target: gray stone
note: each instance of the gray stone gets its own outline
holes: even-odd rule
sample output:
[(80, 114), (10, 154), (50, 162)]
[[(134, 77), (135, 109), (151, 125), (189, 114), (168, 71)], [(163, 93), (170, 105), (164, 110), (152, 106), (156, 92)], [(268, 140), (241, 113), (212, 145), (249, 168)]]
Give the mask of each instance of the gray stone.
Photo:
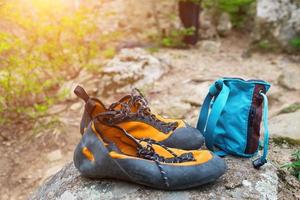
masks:
[(279, 84), (285, 88), (291, 90), (300, 90), (300, 70), (295, 68), (291, 68), (291, 66), (289, 69), (283, 70), (282, 74), (279, 78)]
[(269, 122), (269, 130), (271, 135), (278, 136), (289, 137), (295, 139), (300, 139), (300, 122), (299, 124), (300, 116), (300, 111), (298, 111), (296, 112), (284, 114), (281, 114), (270, 119)]
[(251, 182), (247, 180), (243, 180), (242, 183), (243, 186), (247, 187), (251, 187), (252, 185), (252, 183)]
[(128, 91), (131, 87), (142, 88), (152, 84), (159, 79), (168, 71), (169, 65), (165, 62), (153, 56), (144, 50), (140, 48), (135, 48), (133, 49), (122, 49), (120, 53), (116, 56), (104, 67), (103, 72), (104, 76), (101, 78), (104, 91), (117, 92)]
[(48, 181), (40, 187), (30, 199), (34, 200), (37, 199), (69, 199), (73, 200), (82, 199), (141, 199), (145, 200), (160, 199), (230, 199), (276, 199), (277, 195), (278, 179), (275, 167), (271, 164), (267, 164), (259, 170), (253, 168), (250, 159), (246, 159), (230, 157), (225, 157), (229, 167), (228, 172), (214, 183), (213, 183), (189, 190), (181, 191), (166, 191), (158, 190), (130, 183), (114, 180), (93, 180), (82, 177), (72, 163), (68, 164)]
[(182, 92), (181, 90), (182, 96), (180, 97), (182, 102), (188, 103), (192, 105), (193, 106), (198, 108), (204, 100), (204, 99), (206, 96), (207, 95), (209, 86), (213, 83), (213, 79), (212, 81), (206, 81), (206, 80), (201, 83), (197, 84), (192, 82), (191, 84), (190, 82), (186, 84), (182, 87), (186, 87)]
[(175, 118), (183, 118), (187, 112), (191, 109), (191, 105), (187, 103), (181, 102), (180, 99), (176, 98), (172, 98), (172, 104), (169, 103), (170, 101), (169, 97), (168, 99), (166, 98), (167, 99), (156, 100), (151, 102), (151, 108), (153, 105), (153, 109), (152, 109), (154, 113), (165, 114), (166, 114), (170, 117)]
[(219, 51), (221, 44), (222, 43), (211, 40), (203, 40), (205, 41), (201, 41), (199, 44), (200, 48), (204, 51), (211, 52), (211, 53), (215, 53), (219, 52)]
[(200, 28), (199, 33), (202, 39), (208, 39), (216, 37), (218, 34), (216, 26), (215, 18), (215, 14), (216, 15), (214, 11), (210, 9), (205, 9), (201, 12), (200, 13), (199, 19), (200, 23)]
[(294, 37), (299, 37), (300, 33), (300, 2), (291, 0), (257, 0), (257, 11), (256, 18), (259, 35), (266, 37), (272, 41), (277, 43), (285, 49), (289, 51), (291, 50), (290, 40), (296, 38)]
[(219, 18), (217, 28), (218, 33), (223, 36), (227, 36), (230, 32), (232, 28), (232, 25), (229, 14), (227, 13), (222, 13)]
[[(277, 198), (278, 177), (277, 174), (273, 173), (270, 172), (270, 171), (266, 171), (266, 172), (261, 174), (262, 177), (264, 177), (263, 179), (255, 183), (255, 189), (261, 193), (261, 199), (268, 200), (276, 200)], [(270, 166), (270, 164), (267, 165)]]

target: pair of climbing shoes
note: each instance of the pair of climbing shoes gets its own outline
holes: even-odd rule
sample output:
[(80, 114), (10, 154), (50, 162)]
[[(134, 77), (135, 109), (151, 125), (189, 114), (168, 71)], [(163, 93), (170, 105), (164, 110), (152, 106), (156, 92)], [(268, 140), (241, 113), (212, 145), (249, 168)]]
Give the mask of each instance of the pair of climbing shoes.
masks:
[(155, 188), (171, 190), (185, 189), (202, 185), (214, 181), (226, 172), (227, 167), (225, 161), (208, 150), (199, 150), (204, 142), (204, 138), (198, 130), (190, 126), (182, 120), (165, 118), (159, 115), (152, 113), (145, 98), (138, 90), (134, 90), (131, 94), (126, 96), (107, 107), (98, 99), (90, 97), (81, 86), (77, 86), (74, 91), (76, 95), (85, 101), (85, 107), (80, 126), (80, 131), (82, 135), (81, 141), (77, 146), (74, 155), (74, 164), (83, 176), (100, 179), (101, 178), (110, 178), (133, 182)]

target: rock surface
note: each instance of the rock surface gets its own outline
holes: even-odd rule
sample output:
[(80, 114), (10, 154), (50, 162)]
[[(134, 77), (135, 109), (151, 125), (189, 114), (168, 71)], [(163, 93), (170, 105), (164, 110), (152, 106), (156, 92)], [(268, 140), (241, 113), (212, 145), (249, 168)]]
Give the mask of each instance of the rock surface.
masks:
[(134, 87), (143, 89), (146, 85), (152, 84), (159, 79), (168, 71), (169, 65), (165, 62), (153, 56), (144, 50), (140, 48), (135, 48), (133, 49), (122, 49), (120, 53), (116, 56), (104, 67), (102, 80), (103, 86), (103, 92), (119, 92), (123, 90), (130, 91), (129, 87)]
[(279, 78), (279, 81), (280, 85), (284, 87), (289, 90), (300, 90), (300, 73), (299, 69), (290, 67), (290, 68), (283, 70), (282, 74)]
[(50, 162), (57, 161), (61, 159), (62, 159), (62, 155), (61, 150), (57, 149), (59, 150), (55, 150), (47, 154), (47, 158)]
[(148, 188), (130, 183), (112, 180), (92, 180), (82, 177), (72, 163), (69, 164), (63, 168), (60, 172), (55, 175), (39, 189), (31, 198), (32, 200), (47, 199), (63, 200), (68, 199), (68, 200), (87, 199), (93, 200), (100, 199), (142, 199), (146, 200), (159, 199), (171, 199), (175, 200), (186, 199), (266, 199), (270, 200), (277, 199), (278, 178), (276, 172), (276, 168), (271, 164), (267, 164), (259, 170), (255, 170), (252, 166), (251, 161), (247, 159), (229, 157), (226, 158), (229, 169), (226, 174), (214, 183), (197, 188), (183, 191), (164, 191)]
[(297, 37), (299, 37), (300, 33), (300, 2), (292, 0), (257, 0), (257, 12), (256, 17), (260, 33), (263, 37), (267, 36), (272, 42), (276, 42), (288, 51), (292, 50), (290, 43), (291, 40)]
[(230, 19), (230, 15), (229, 14), (224, 12), (224, 13), (221, 14), (218, 20), (217, 30), (220, 35), (223, 36), (227, 36), (230, 32), (232, 28), (232, 24)]
[(203, 51), (207, 51), (213, 53), (217, 53), (219, 50), (221, 44), (218, 42), (217, 42), (210, 40), (204, 40), (200, 42), (198, 43), (200, 44), (198, 44)]
[(273, 135), (279, 136), (288, 137), (295, 139), (300, 139), (300, 122), (299, 124), (300, 116), (300, 111), (299, 111), (291, 113), (283, 114), (274, 117), (268, 122), (270, 123), (269, 125), (270, 133)]

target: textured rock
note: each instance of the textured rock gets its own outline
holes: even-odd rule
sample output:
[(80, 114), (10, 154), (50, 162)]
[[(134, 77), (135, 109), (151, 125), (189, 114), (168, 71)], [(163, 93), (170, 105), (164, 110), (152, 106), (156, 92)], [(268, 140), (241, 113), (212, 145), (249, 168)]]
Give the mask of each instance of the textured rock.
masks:
[(61, 159), (62, 159), (62, 155), (61, 150), (57, 149), (59, 150), (55, 150), (47, 154), (47, 159), (52, 162), (53, 161), (57, 161)]
[(223, 36), (225, 36), (229, 34), (232, 28), (232, 25), (229, 14), (227, 13), (222, 13), (219, 18), (217, 28), (218, 33)]
[[(191, 105), (187, 103), (180, 101), (180, 98), (172, 97), (174, 98), (168, 98), (159, 100), (155, 100), (151, 102), (151, 106), (153, 106), (153, 109), (152, 109), (154, 113), (158, 113), (163, 114), (167, 113), (169, 117), (176, 118), (183, 118), (187, 112), (191, 109)], [(172, 104), (169, 103), (171, 99), (172, 103)]]
[(278, 136), (289, 137), (295, 139), (300, 139), (300, 125), (299, 121), (300, 117), (300, 111), (299, 111), (291, 113), (283, 114), (273, 117), (269, 122), (269, 124), (270, 134)]
[(292, 90), (300, 90), (300, 71), (299, 69), (290, 67), (290, 68), (283, 70), (282, 74), (279, 78), (279, 84), (287, 89)]
[(217, 53), (219, 51), (221, 44), (218, 42), (210, 40), (203, 40), (205, 41), (201, 41), (199, 44), (200, 48), (204, 51), (210, 52), (213, 53)]
[(200, 27), (199, 33), (202, 39), (209, 39), (214, 38), (220, 35), (221, 36), (228, 36), (233, 26), (229, 14), (225, 12), (219, 12), (218, 10), (211, 8), (213, 9), (208, 9), (204, 8), (200, 13), (199, 19), (200, 23)]
[(215, 14), (215, 12), (214, 12), (209, 9), (204, 9), (204, 10), (200, 12), (199, 20), (200, 22), (200, 27), (199, 34), (201, 38), (205, 39), (209, 39), (217, 36), (218, 34), (216, 27), (216, 23), (214, 18)]
[(103, 77), (101, 78), (103, 87), (102, 89), (105, 91), (107, 90), (111, 92), (119, 92), (124, 90), (128, 92), (130, 87), (143, 88), (150, 84), (152, 84), (159, 79), (167, 72), (169, 68), (168, 64), (163, 61), (156, 58), (144, 50), (139, 48), (133, 49), (122, 49), (120, 53), (116, 56), (104, 67), (103, 72)]
[(31, 198), (32, 200), (39, 199), (51, 199), (62, 200), (66, 199), (70, 200), (81, 199), (143, 199), (145, 200), (150, 199), (203, 199), (268, 199), (270, 200), (277, 199), (277, 195), (278, 179), (275, 167), (271, 164), (267, 164), (259, 170), (253, 169), (250, 159), (244, 159), (230, 157), (226, 158), (229, 168), (228, 172), (222, 177), (214, 183), (190, 190), (180, 191), (164, 191), (152, 189), (130, 183), (112, 180), (92, 180), (81, 177), (79, 173), (72, 163), (67, 165), (40, 188), (36, 192)]
[(257, 0), (257, 12), (256, 16), (259, 29), (259, 33), (262, 37), (266, 37), (273, 42), (277, 42), (281, 46), (287, 50), (292, 50), (290, 44), (290, 40), (296, 38), (294, 37), (299, 37), (300, 33), (300, 2), (292, 0)]

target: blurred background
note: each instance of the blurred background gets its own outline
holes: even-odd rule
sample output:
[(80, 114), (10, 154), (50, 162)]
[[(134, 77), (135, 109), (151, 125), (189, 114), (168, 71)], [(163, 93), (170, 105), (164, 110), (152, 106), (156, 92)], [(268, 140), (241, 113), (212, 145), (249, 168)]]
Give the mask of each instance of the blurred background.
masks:
[(79, 126), (83, 106), (83, 102), (75, 97), (72, 91), (77, 84), (82, 85), (92, 96), (96, 96), (109, 105), (127, 93), (134, 87), (140, 88), (149, 100), (154, 112), (174, 117), (184, 118), (191, 123), (195, 123), (198, 115), (198, 108), (206, 95), (209, 84), (219, 77), (226, 76), (266, 80), (273, 84), (269, 94), (270, 102), (270, 126), (272, 137), (271, 159), (280, 167), (283, 163), (295, 162), (287, 170), (300, 179), (299, 164), (300, 152), (297, 159), (290, 154), (299, 149), (300, 125), (300, 0), (187, 0), (183, 1), (169, 0), (0, 0), (0, 164), (0, 199), (27, 199), (37, 187), (71, 161), (74, 148), (80, 139)]

